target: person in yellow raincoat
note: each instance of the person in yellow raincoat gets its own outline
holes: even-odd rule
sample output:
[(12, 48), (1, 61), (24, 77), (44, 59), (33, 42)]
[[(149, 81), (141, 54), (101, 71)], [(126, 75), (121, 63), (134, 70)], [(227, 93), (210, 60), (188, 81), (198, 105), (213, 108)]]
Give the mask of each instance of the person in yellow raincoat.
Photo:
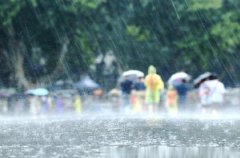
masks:
[(74, 106), (76, 114), (81, 114), (82, 110), (82, 104), (80, 95), (76, 95), (75, 98), (74, 102)]
[(148, 110), (151, 112), (156, 111), (158, 105), (160, 101), (160, 95), (161, 93), (164, 89), (164, 84), (160, 76), (160, 75), (157, 74), (156, 69), (155, 67), (151, 65), (148, 69), (148, 74), (145, 78), (145, 81), (144, 81), (146, 89), (145, 101), (148, 107)]

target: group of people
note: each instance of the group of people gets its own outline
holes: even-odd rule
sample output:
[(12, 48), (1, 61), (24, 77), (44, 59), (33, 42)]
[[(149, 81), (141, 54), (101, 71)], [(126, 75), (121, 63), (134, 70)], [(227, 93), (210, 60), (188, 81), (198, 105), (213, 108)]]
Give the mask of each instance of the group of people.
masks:
[[(202, 113), (215, 113), (217, 109), (224, 108), (224, 100), (225, 88), (222, 82), (218, 80), (216, 75), (212, 73), (206, 73), (202, 75), (193, 84), (190, 84), (189, 79), (183, 77), (178, 78), (173, 82), (165, 84), (155, 67), (151, 65), (149, 66), (147, 75), (141, 74), (135, 78), (130, 75), (125, 75), (119, 84), (121, 92), (117, 99), (112, 102), (118, 104), (111, 104), (115, 109), (113, 110), (130, 110), (134, 112), (166, 112), (171, 115), (175, 115), (180, 112), (183, 113), (188, 112), (189, 108), (189, 98), (188, 94), (192, 94), (192, 92), (197, 92), (195, 96), (197, 96), (199, 102), (195, 102), (194, 104), (197, 110), (197, 105), (201, 105)], [(47, 95), (40, 96), (27, 94), (20, 96), (15, 95), (8, 97), (0, 97), (0, 113), (28, 113), (33, 115), (44, 114), (62, 114), (68, 112), (74, 112), (78, 114), (90, 109), (92, 104), (98, 104), (101, 102), (109, 102), (109, 98), (104, 98), (101, 91), (94, 91), (92, 95), (88, 96), (81, 95), (76, 91), (72, 89), (71, 94), (69, 90), (67, 91), (59, 91), (53, 92)], [(113, 94), (119, 94), (118, 92)]]
[[(122, 93), (122, 104), (123, 106), (127, 106), (131, 103), (134, 107), (133, 107), (135, 111), (142, 111), (143, 109), (150, 108), (147, 110), (152, 111), (156, 111), (158, 107), (158, 105), (160, 101), (160, 95), (161, 93), (164, 89), (164, 84), (162, 78), (156, 73), (156, 69), (155, 67), (151, 65), (148, 70), (148, 74), (145, 78), (142, 76), (138, 77), (137, 81), (135, 82), (132, 81), (129, 76), (125, 76), (124, 80), (120, 83), (120, 85)], [(143, 108), (143, 104), (147, 104), (147, 107), (144, 107)]]
[(196, 94), (199, 99), (202, 111), (205, 112), (211, 112), (216, 110), (214, 109), (221, 107), (224, 101), (225, 88), (222, 82), (220, 82), (215, 74), (211, 73), (200, 81), (197, 86), (192, 86), (187, 79), (183, 78), (179, 78), (177, 84), (169, 84), (169, 83), (165, 86), (161, 76), (157, 74), (155, 67), (151, 65), (148, 69), (148, 73), (145, 77), (141, 76), (136, 80), (132, 80), (131, 76), (125, 76), (123, 80), (120, 84), (121, 94), (121, 107), (130, 107), (133, 111), (140, 112), (154, 112), (165, 111), (169, 114), (175, 115), (179, 112), (186, 112), (189, 106), (186, 103), (188, 92), (194, 88), (198, 88)]
[(81, 98), (79, 94), (73, 94), (67, 93), (69, 94), (60, 94), (54, 95), (50, 94), (45, 96), (27, 95), (15, 95), (8, 97), (0, 98), (0, 114), (13, 114), (13, 115), (17, 114), (38, 115), (59, 114), (69, 113), (75, 112), (73, 113), (80, 114), (82, 111), (83, 107)]

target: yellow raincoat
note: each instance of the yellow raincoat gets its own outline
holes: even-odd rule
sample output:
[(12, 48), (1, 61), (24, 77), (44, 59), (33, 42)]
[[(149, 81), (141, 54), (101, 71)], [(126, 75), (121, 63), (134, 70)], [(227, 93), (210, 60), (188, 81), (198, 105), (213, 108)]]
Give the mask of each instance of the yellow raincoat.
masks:
[(82, 104), (80, 96), (77, 96), (74, 101), (75, 112), (78, 114), (80, 114), (82, 111)]
[(160, 94), (164, 89), (164, 84), (160, 76), (156, 73), (156, 69), (155, 67), (151, 65), (148, 69), (148, 74), (145, 79), (146, 94), (145, 98), (145, 102), (148, 104), (154, 104), (159, 103), (160, 99)]

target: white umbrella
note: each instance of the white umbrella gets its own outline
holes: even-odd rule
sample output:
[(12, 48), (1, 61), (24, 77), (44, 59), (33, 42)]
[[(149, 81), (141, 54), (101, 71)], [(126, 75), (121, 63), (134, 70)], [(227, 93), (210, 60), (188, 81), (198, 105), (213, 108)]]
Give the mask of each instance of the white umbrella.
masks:
[(49, 94), (49, 91), (47, 89), (43, 88), (38, 88), (36, 89), (31, 89), (26, 91), (26, 94), (30, 94), (38, 96), (44, 96)]
[(75, 84), (75, 87), (80, 90), (93, 90), (99, 88), (100, 88), (99, 84), (97, 83), (88, 76), (85, 76), (85, 77), (80, 80), (80, 81)]
[(144, 77), (144, 73), (138, 70), (129, 70), (124, 72), (123, 72), (122, 76), (124, 77), (125, 76), (131, 76)]
[(174, 74), (169, 78), (168, 83), (169, 84), (173, 84), (177, 82), (179, 82), (179, 80), (186, 79), (184, 80), (189, 81), (191, 78), (191, 76), (185, 72), (178, 72)]

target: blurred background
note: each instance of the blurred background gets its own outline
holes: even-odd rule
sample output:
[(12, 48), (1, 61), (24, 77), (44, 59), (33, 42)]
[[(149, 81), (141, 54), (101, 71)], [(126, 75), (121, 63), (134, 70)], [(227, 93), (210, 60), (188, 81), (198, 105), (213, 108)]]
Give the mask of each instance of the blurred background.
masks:
[(240, 104), (240, 0), (0, 0), (0, 153), (0, 157), (78, 157), (131, 158), (135, 157), (144, 158), (152, 157), (175, 158), (211, 158), (240, 157), (240, 123), (239, 118)]
[(196, 77), (203, 72), (208, 71), (217, 73), (227, 86), (238, 86), (240, 77), (238, 71), (240, 67), (239, 61), (240, 37), (240, 2), (235, 0), (171, 0), (167, 1), (155, 0), (122, 1), (116, 0), (55, 0), (51, 1), (35, 0), (12, 0), (6, 1), (0, 0), (0, 83), (2, 89), (12, 87), (20, 91), (41, 85), (45, 87), (53, 84), (58, 81), (75, 83), (79, 81), (82, 75), (88, 74), (107, 91), (115, 87), (118, 76), (124, 71), (130, 69), (136, 69), (146, 72), (149, 64), (154, 64), (165, 82), (174, 72), (183, 70)]

